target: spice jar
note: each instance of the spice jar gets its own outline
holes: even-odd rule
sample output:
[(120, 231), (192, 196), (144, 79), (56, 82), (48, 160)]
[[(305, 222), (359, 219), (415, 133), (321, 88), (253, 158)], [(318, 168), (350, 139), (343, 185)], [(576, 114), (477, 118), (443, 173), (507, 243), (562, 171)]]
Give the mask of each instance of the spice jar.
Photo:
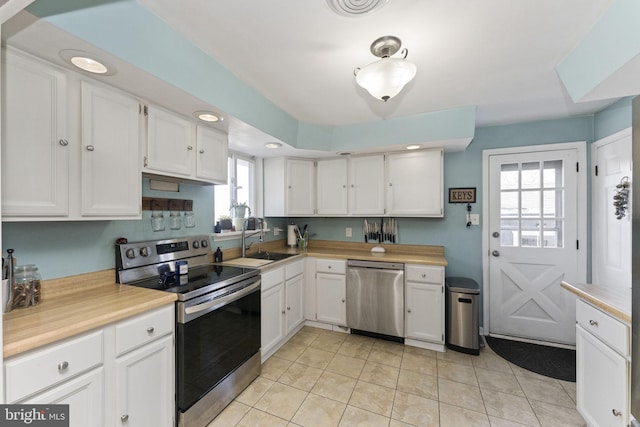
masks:
[(28, 264), (26, 265), (16, 266), (14, 270), (14, 279), (12, 291), (12, 307), (17, 308), (26, 307), (39, 304), (41, 297), (41, 277), (38, 272), (38, 268), (33, 264)]

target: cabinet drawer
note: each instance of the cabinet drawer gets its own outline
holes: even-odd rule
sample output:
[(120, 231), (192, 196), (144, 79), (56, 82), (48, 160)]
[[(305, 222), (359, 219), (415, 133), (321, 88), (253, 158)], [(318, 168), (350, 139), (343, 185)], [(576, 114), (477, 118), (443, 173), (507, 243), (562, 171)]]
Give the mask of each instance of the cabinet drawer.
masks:
[(5, 371), (6, 403), (14, 402), (66, 380), (67, 380), (103, 363), (103, 332), (99, 331), (68, 340), (60, 344), (56, 344), (9, 359), (4, 363)]
[(285, 279), (287, 280), (303, 273), (304, 271), (304, 260), (299, 260), (290, 263), (285, 266)]
[(131, 350), (165, 335), (172, 333), (174, 328), (174, 306), (168, 306), (135, 317), (117, 324), (115, 329), (116, 339), (116, 355), (118, 356)]
[(344, 260), (320, 259), (316, 259), (316, 272), (323, 273), (346, 274), (346, 261)]
[(285, 269), (282, 267), (280, 267), (275, 269), (266, 271), (261, 273), (261, 290), (264, 291), (269, 289), (279, 284), (284, 282), (284, 277)]
[(577, 300), (576, 307), (576, 318), (578, 324), (625, 357), (629, 356), (630, 347), (629, 344), (629, 327), (611, 316), (581, 300)]
[(444, 279), (444, 268), (439, 266), (410, 265), (405, 265), (406, 279), (408, 281), (420, 282), (439, 283), (437, 284), (443, 283)]

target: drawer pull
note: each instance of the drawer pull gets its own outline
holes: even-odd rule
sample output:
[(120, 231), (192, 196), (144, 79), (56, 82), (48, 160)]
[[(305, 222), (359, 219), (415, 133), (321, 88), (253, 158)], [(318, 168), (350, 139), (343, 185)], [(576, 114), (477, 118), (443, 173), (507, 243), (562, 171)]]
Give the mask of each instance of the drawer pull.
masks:
[(411, 313), (411, 309), (408, 309), (407, 312), (410, 313)]
[(281, 314), (284, 315), (286, 314), (286, 311), (284, 310), (282, 310)]
[(120, 417), (122, 423), (123, 423), (127, 422), (129, 417), (128, 414), (124, 414), (126, 415), (122, 415), (121, 418)]
[(152, 334), (154, 331), (154, 327), (149, 327), (146, 329), (147, 333)]
[(342, 299), (342, 303), (345, 303), (347, 301), (344, 299)]
[(612, 412), (614, 416), (618, 417), (622, 416), (622, 412), (615, 409), (612, 409)]
[(591, 326), (598, 327), (598, 322), (594, 320), (589, 320), (589, 323)]
[(421, 276), (422, 278), (426, 278), (426, 274), (424, 273), (422, 273)]
[(59, 371), (63, 371), (67, 369), (69, 365), (70, 364), (66, 361), (64, 361), (58, 364), (58, 369)]

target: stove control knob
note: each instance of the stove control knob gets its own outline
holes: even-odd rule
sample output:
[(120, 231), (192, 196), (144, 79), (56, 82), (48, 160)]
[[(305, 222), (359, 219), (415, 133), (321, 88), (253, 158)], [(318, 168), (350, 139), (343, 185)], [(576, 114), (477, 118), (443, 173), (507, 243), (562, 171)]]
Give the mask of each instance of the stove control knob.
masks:
[(147, 247), (142, 247), (139, 252), (142, 257), (148, 257), (149, 255), (149, 248)]
[(201, 246), (204, 248), (207, 248), (208, 247), (208, 243), (207, 240), (202, 240), (201, 242)]
[(125, 254), (127, 258), (131, 259), (135, 258), (136, 254), (135, 255), (135, 250), (131, 248), (130, 248), (126, 250)]
[(194, 249), (198, 249), (200, 246), (200, 244), (197, 240), (193, 242), (193, 247)]

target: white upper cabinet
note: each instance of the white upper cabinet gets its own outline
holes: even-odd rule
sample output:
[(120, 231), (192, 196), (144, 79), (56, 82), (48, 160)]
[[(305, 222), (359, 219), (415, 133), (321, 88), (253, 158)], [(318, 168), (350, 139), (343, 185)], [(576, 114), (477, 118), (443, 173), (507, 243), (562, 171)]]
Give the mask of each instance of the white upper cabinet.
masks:
[(348, 214), (348, 160), (344, 158), (324, 160), (317, 160), (317, 213), (320, 215), (344, 215)]
[(141, 175), (139, 159), (140, 136), (140, 105), (137, 100), (118, 92), (85, 82), (81, 82), (81, 121), (82, 133), (81, 166), (82, 216), (98, 215), (133, 216), (141, 216)]
[(313, 160), (276, 158), (266, 158), (264, 162), (264, 216), (312, 216), (315, 211), (315, 166)]
[(173, 113), (154, 106), (147, 106), (147, 144), (143, 170), (151, 174), (167, 176), (206, 183), (227, 184), (228, 141), (227, 135), (217, 130), (198, 125), (193, 122)]
[(67, 112), (66, 77), (64, 72), (31, 57), (3, 49), (2, 64), (2, 213), (3, 217), (16, 216), (67, 216), (69, 207), (68, 198), (69, 162), (70, 152), (77, 143), (71, 139), (67, 133)]
[(195, 168), (195, 124), (177, 115), (154, 106), (147, 106), (148, 119), (147, 124), (147, 149), (145, 161), (145, 169), (153, 171), (190, 177)]
[(374, 155), (372, 156), (354, 157), (349, 159), (349, 212), (353, 215), (383, 215), (385, 211), (384, 180), (384, 155)]
[(202, 126), (197, 126), (196, 133), (196, 145), (197, 149), (196, 160), (196, 176), (198, 178), (214, 182), (220, 184), (226, 184), (228, 179), (227, 176), (228, 170), (228, 142), (227, 135), (222, 132)]
[(420, 216), (443, 217), (443, 149), (405, 153), (395, 153), (387, 155), (387, 214), (394, 216)]

